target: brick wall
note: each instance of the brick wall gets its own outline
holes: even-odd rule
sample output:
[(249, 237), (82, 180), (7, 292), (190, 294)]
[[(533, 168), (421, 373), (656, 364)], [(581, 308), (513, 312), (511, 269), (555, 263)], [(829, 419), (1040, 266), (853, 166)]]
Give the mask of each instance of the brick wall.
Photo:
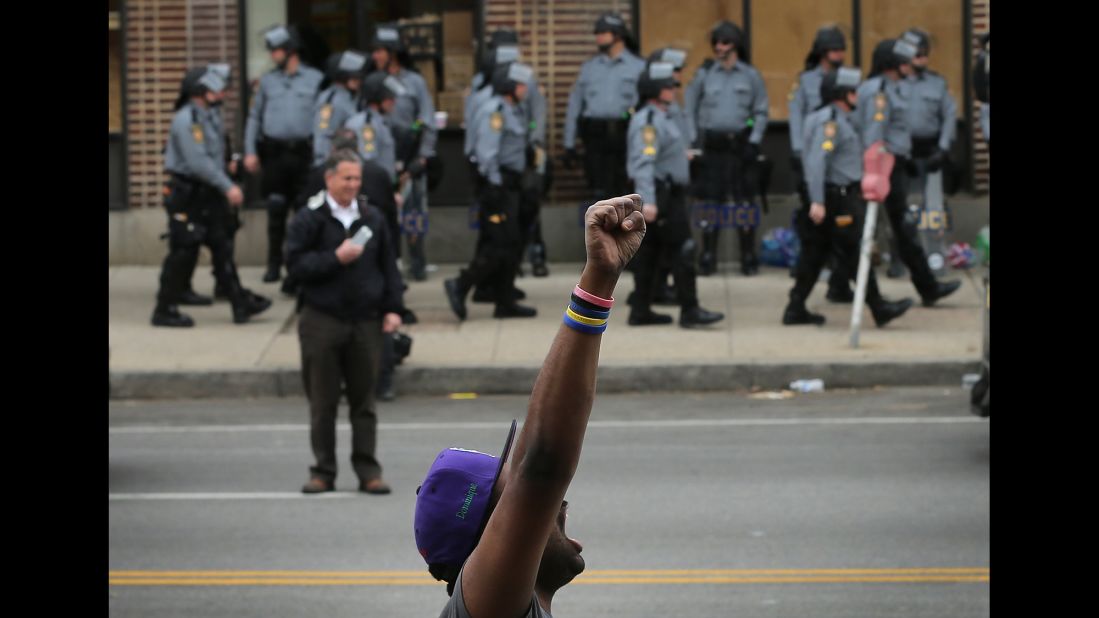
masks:
[(547, 148), (554, 161), (554, 181), (550, 202), (580, 203), (589, 197), (580, 166), (573, 170), (565, 170), (558, 161), (563, 152), (564, 126), (569, 93), (583, 63), (596, 53), (592, 29), (597, 18), (605, 11), (617, 11), (628, 24), (632, 24), (631, 3), (623, 0), (559, 1), (539, 0), (485, 0), (485, 36), (499, 28), (511, 28), (518, 31), (523, 61), (533, 67), (546, 95), (548, 121)]
[(232, 68), (233, 82), (223, 113), (234, 144), (239, 144), (240, 127), (239, 98), (240, 77), (237, 3), (233, 0), (128, 0), (125, 4), (125, 24), (127, 73), (123, 76), (126, 99), (129, 182), (129, 205), (134, 208), (157, 207), (161, 204), (161, 186), (164, 179), (163, 151), (182, 77), (188, 68), (216, 61), (228, 62)]
[[(979, 193), (989, 192), (990, 158), (980, 127), (980, 103), (974, 95), (973, 104), (973, 118), (972, 133), (974, 148), (974, 188)], [(979, 37), (990, 30), (990, 0), (973, 0), (972, 7), (971, 66), (975, 61), (979, 49)]]

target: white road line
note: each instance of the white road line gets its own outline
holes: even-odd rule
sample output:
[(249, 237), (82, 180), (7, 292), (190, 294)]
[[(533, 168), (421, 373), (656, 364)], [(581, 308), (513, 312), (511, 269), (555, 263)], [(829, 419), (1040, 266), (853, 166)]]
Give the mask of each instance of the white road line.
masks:
[[(755, 427), (770, 426), (837, 425), (952, 424), (986, 423), (989, 421), (970, 415), (966, 416), (806, 418), (708, 419), (633, 420), (590, 421), (588, 427), (593, 429), (624, 428), (728, 427), (733, 426)], [(305, 424), (256, 424), (252, 425), (205, 425), (159, 426), (140, 425), (108, 428), (109, 435), (197, 433), (299, 432), (305, 432), (310, 428)], [(379, 423), (379, 431), (496, 429), (505, 425), (505, 421), (484, 422), (435, 422)], [(349, 423), (342, 422), (337, 424), (341, 431), (350, 431)]]
[(109, 501), (156, 501), (179, 500), (259, 500), (308, 499), (312, 500), (321, 499), (339, 499), (358, 498), (359, 494), (355, 492), (332, 492), (314, 495), (306, 495), (299, 492), (195, 492), (191, 493), (109, 493)]

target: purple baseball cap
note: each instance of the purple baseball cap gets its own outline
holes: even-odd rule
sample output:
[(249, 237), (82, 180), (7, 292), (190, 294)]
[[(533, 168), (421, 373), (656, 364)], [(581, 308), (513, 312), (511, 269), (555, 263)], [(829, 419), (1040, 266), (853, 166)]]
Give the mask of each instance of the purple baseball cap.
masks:
[(478, 543), (488, 519), (488, 507), (496, 481), (509, 454), (515, 434), (517, 422), (513, 420), (503, 451), (499, 458), (482, 452), (451, 447), (440, 452), (432, 464), (423, 483), (417, 488), (414, 518), (414, 533), (418, 551), (428, 564), (462, 565)]

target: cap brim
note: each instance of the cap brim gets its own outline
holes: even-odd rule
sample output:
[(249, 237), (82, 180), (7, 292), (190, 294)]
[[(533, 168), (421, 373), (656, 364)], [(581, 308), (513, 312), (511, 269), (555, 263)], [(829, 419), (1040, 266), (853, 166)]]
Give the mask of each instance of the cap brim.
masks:
[[(515, 435), (517, 424), (517, 420), (513, 419), (503, 450), (500, 456), (498, 465), (492, 481), (492, 485), (490, 489), (490, 496), (495, 487), (504, 466), (510, 453)], [(473, 543), (472, 548), (476, 548), (485, 529), (491, 514), (490, 510), (486, 508), (486, 511)], [(473, 553), (471, 548), (470, 553)]]

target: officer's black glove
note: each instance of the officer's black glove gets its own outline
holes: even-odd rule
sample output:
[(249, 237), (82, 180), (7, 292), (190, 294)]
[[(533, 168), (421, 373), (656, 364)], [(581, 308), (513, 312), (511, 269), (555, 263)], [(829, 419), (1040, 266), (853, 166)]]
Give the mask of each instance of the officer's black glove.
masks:
[(936, 148), (933, 154), (927, 159), (928, 168), (930, 172), (934, 172), (943, 168), (947, 158), (947, 153), (940, 148)]
[(914, 159), (912, 158), (907, 158), (905, 165), (905, 170), (909, 177), (915, 178), (919, 176), (919, 168)]
[(803, 175), (803, 168), (801, 156), (799, 152), (794, 152), (790, 159), (790, 165), (791, 171), (795, 174), (799, 175)]
[(413, 177), (418, 177), (423, 174), (426, 168), (425, 165), (424, 160), (420, 158), (416, 158), (408, 164), (406, 171)]
[(568, 148), (562, 158), (562, 161), (565, 168), (570, 170), (574, 168), (579, 159), (575, 148)]

